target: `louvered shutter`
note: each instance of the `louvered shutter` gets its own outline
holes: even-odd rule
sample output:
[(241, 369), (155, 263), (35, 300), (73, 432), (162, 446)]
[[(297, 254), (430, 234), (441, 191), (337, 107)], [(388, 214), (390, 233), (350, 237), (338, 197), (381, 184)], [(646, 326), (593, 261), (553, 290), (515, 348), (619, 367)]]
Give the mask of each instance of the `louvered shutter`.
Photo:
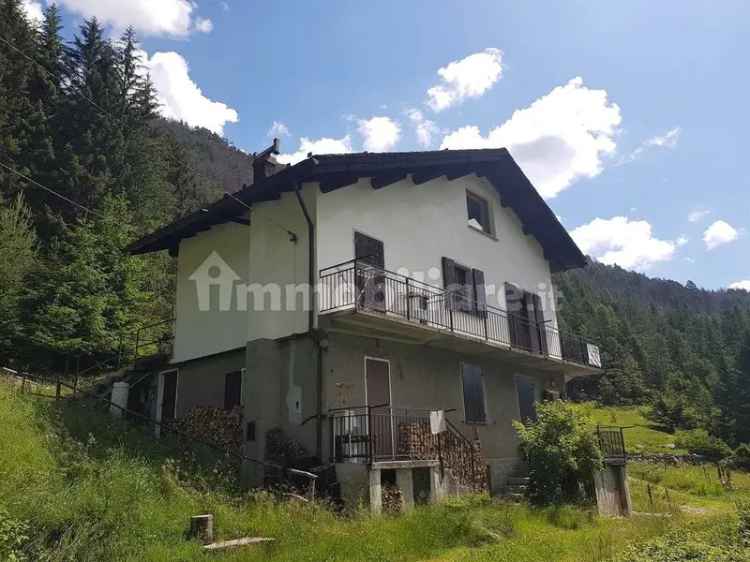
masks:
[(487, 310), (486, 298), (485, 279), (483, 271), (477, 269), (473, 269), (472, 272), (474, 291), (474, 304), (476, 312), (481, 315), (485, 315)]
[(448, 296), (446, 299), (446, 306), (454, 308), (455, 300), (454, 293), (457, 289), (456, 284), (455, 261), (446, 257), (442, 257), (442, 263), (443, 281), (445, 290), (448, 291)]

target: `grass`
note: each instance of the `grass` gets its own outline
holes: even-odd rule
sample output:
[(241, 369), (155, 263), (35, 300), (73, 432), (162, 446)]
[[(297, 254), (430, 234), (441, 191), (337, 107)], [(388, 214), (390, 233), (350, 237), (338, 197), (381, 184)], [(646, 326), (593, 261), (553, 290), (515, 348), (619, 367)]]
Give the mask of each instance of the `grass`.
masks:
[(688, 452), (675, 447), (675, 439), (674, 435), (662, 431), (652, 425), (644, 415), (644, 407), (636, 406), (625, 407), (599, 406), (589, 402), (574, 405), (577, 411), (589, 416), (595, 424), (623, 426), (627, 428), (624, 433), (627, 449), (632, 453), (662, 453), (683, 454)]
[[(423, 508), (399, 517), (373, 517), (361, 510), (345, 518), (318, 504), (282, 502), (265, 493), (240, 493), (205, 451), (187, 457), (179, 443), (153, 440), (141, 429), (116, 420), (91, 403), (15, 395), (8, 385), (0, 383), (0, 559), (132, 561), (214, 560), (249, 561), (389, 560), (406, 562), (420, 560), (606, 561), (631, 543), (661, 537), (691, 520), (708, 516), (636, 517), (626, 520), (601, 519), (585, 508), (566, 507), (542, 509), (494, 502), (485, 497), (466, 497)], [(266, 535), (276, 539), (276, 543), (223, 555), (206, 555), (196, 543), (184, 539), (190, 515), (213, 512), (219, 539)], [(700, 498), (694, 486), (670, 493), (675, 502), (697, 505), (710, 500), (728, 506), (728, 497)], [(634, 497), (645, 503), (645, 472), (633, 481)], [(673, 504), (662, 502), (649, 510), (669, 512)], [(676, 484), (664, 477), (656, 486)]]

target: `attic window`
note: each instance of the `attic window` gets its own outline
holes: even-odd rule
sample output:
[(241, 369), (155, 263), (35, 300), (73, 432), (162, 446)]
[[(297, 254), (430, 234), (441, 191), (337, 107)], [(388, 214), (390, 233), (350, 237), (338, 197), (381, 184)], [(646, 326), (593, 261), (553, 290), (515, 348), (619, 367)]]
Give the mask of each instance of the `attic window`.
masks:
[(487, 200), (472, 193), (467, 190), (467, 205), (468, 225), (487, 234), (492, 234), (492, 228), (489, 209), (489, 204)]

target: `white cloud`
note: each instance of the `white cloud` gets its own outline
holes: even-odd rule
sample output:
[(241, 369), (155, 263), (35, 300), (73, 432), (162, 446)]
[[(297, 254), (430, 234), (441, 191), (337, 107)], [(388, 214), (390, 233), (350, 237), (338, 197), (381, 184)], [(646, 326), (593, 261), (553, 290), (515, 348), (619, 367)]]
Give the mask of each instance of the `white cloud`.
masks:
[(222, 9), (222, 10), (226, 12), (230, 10), (230, 8), (229, 4), (225, 1), (222, 1), (219, 3)]
[(722, 220), (717, 220), (705, 230), (703, 238), (704, 241), (708, 250), (712, 250), (722, 245), (735, 241), (739, 236), (739, 232), (728, 223)]
[(633, 161), (641, 157), (646, 150), (650, 148), (665, 148), (672, 149), (676, 147), (681, 133), (681, 127), (676, 127), (666, 132), (662, 135), (657, 135), (645, 140), (635, 149), (628, 155), (622, 158), (618, 161), (617, 165), (622, 165)]
[(414, 126), (418, 142), (422, 147), (427, 148), (432, 145), (433, 136), (439, 133), (439, 129), (433, 120), (426, 119), (421, 111), (417, 109), (409, 109), (406, 113)]
[(276, 159), (279, 163), (286, 164), (294, 164), (306, 158), (308, 153), (317, 154), (333, 154), (348, 153), (352, 152), (350, 135), (347, 135), (339, 139), (331, 138), (326, 137), (314, 140), (304, 137), (300, 138), (300, 147), (295, 153), (280, 154)]
[(688, 214), (688, 221), (692, 223), (698, 222), (702, 220), (712, 213), (710, 210), (702, 209), (696, 209)]
[(729, 285), (730, 290), (731, 289), (744, 290), (750, 292), (750, 280), (742, 280), (740, 281), (734, 282)]
[(682, 246), (686, 245), (689, 241), (689, 238), (683, 235), (683, 236), (678, 237), (678, 239), (676, 241), (677, 246)]
[(160, 104), (159, 112), (163, 117), (184, 121), (190, 125), (204, 127), (222, 136), (225, 123), (235, 123), (239, 120), (237, 111), (221, 102), (213, 101), (205, 96), (190, 76), (187, 61), (177, 52), (158, 52), (149, 58), (146, 53), (141, 52), (143, 60), (143, 70), (149, 72), (157, 92), (157, 97)]
[(681, 127), (676, 127), (671, 129), (662, 135), (658, 135), (646, 140), (644, 143), (645, 146), (650, 146), (670, 148), (676, 147), (681, 133)]
[(204, 33), (210, 33), (213, 29), (213, 24), (211, 20), (207, 18), (198, 17), (195, 21), (195, 30)]
[(594, 177), (603, 171), (603, 156), (614, 154), (616, 146), (615, 137), (621, 119), (620, 108), (614, 103), (610, 103), (606, 90), (593, 90), (586, 87), (578, 76), (563, 86), (559, 86), (527, 107), (514, 112), (510, 119), (490, 131), (485, 138), (477, 126), (466, 126), (447, 135), (443, 140), (441, 147), (450, 149), (507, 147), (521, 167), (544, 197), (551, 199), (581, 177)]
[(393, 148), (400, 138), (400, 125), (388, 117), (376, 116), (369, 119), (362, 119), (358, 121), (358, 130), (363, 139), (363, 146), (366, 151), (375, 152), (384, 152)]
[(288, 126), (282, 122), (277, 121), (273, 121), (273, 122), (267, 133), (267, 137), (279, 138), (289, 136), (290, 132)]
[(616, 216), (609, 219), (596, 218), (592, 221), (573, 230), (570, 234), (583, 252), (606, 264), (616, 264), (627, 269), (648, 270), (654, 263), (671, 260), (680, 241), (661, 240), (653, 237), (651, 224), (644, 220), (631, 220), (622, 216)]
[(438, 112), (460, 103), (469, 98), (479, 97), (487, 91), (502, 77), (502, 51), (495, 48), (489, 48), (481, 52), (472, 54), (463, 59), (452, 62), (437, 71), (441, 79), (440, 83), (427, 90), (427, 105), (433, 110)]
[(210, 30), (212, 26), (210, 20), (199, 18), (193, 20), (193, 11), (197, 5), (189, 0), (58, 0), (58, 2), (70, 10), (87, 18), (96, 17), (103, 23), (111, 25), (117, 30), (123, 30), (129, 26), (133, 26), (139, 33), (146, 35), (162, 35), (184, 37), (194, 30), (205, 32)]
[(21, 7), (28, 19), (32, 24), (36, 26), (40, 24), (43, 20), (43, 9), (41, 3), (33, 0), (22, 0)]

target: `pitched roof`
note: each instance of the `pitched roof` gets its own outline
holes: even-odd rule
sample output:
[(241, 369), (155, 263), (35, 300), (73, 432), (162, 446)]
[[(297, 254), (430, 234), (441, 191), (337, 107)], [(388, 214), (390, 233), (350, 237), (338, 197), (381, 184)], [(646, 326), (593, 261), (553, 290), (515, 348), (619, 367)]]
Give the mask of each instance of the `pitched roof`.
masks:
[(410, 174), (414, 183), (421, 183), (442, 175), (452, 179), (473, 173), (486, 178), (498, 192), (503, 205), (512, 208), (522, 223), (524, 233), (532, 235), (538, 240), (553, 271), (584, 267), (585, 257), (506, 149), (495, 149), (315, 155), (241, 189), (229, 197), (218, 200), (206, 208), (188, 215), (145, 236), (129, 246), (129, 251), (135, 255), (176, 247), (181, 239), (192, 236), (215, 225), (235, 220), (247, 210), (242, 203), (249, 206), (259, 202), (279, 199), (282, 193), (294, 191), (296, 185), (302, 182), (319, 182), (321, 191), (325, 193), (354, 183), (360, 178), (370, 178), (374, 189), (384, 188)]

